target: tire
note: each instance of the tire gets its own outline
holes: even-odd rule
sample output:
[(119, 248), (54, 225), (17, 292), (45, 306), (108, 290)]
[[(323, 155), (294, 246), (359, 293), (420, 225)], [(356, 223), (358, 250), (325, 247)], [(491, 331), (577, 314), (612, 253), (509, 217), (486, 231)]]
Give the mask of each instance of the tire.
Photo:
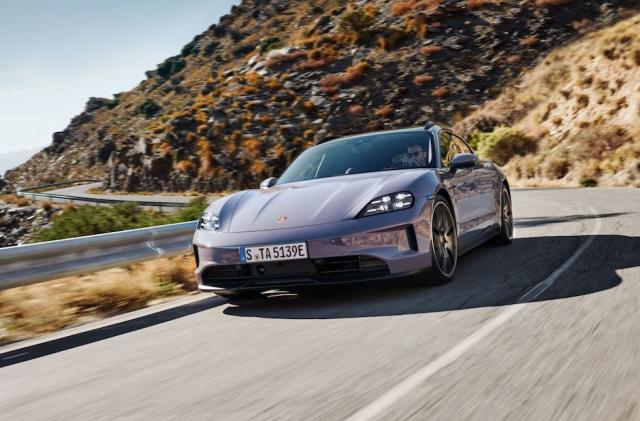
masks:
[(501, 204), (500, 208), (501, 216), (501, 223), (500, 232), (492, 239), (492, 243), (496, 245), (507, 245), (512, 243), (513, 237), (513, 218), (511, 196), (509, 190), (506, 185), (503, 185), (501, 193)]
[(449, 204), (442, 196), (437, 195), (433, 203), (431, 225), (431, 266), (426, 275), (421, 278), (418, 283), (424, 285), (441, 285), (447, 283), (453, 278), (457, 264), (458, 254), (458, 242), (455, 216)]

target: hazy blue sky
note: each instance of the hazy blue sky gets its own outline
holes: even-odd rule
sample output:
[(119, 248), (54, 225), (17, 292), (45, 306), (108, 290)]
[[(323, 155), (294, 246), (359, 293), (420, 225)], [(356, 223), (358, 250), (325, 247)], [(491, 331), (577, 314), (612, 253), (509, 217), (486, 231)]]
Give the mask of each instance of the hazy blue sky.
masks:
[(0, 154), (8, 151), (47, 146), (50, 142), (52, 133), (64, 129), (71, 118), (83, 110), (86, 100), (91, 96), (110, 97), (114, 93), (131, 89), (144, 79), (144, 72), (153, 68), (166, 58), (179, 53), (181, 47), (229, 11), (236, 0), (0, 0)]

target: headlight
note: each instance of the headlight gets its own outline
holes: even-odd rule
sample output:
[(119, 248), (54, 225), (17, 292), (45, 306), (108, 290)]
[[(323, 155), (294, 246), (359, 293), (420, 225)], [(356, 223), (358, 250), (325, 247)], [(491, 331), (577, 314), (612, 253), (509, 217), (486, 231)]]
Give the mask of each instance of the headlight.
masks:
[(399, 210), (409, 209), (413, 206), (414, 200), (412, 193), (408, 192), (401, 192), (379, 197), (373, 200), (359, 213), (358, 217), (374, 215), (391, 212)]
[(200, 220), (198, 225), (198, 229), (213, 231), (220, 231), (220, 223), (219, 218), (215, 215), (211, 213), (204, 212)]

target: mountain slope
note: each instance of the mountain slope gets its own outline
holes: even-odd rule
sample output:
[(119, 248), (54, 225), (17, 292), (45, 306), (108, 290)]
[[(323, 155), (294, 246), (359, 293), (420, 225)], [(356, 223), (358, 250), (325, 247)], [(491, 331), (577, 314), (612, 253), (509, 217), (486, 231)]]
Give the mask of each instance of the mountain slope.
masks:
[(91, 98), (84, 112), (74, 118), (68, 128), (53, 135), (53, 144), (7, 176), (14, 185), (28, 185), (62, 178), (105, 177), (105, 188), (121, 190), (177, 191), (186, 190), (213, 191), (256, 186), (260, 179), (279, 174), (291, 159), (319, 138), (369, 130), (417, 125), (429, 119), (452, 123), (475, 110), (518, 77), (523, 69), (534, 66), (545, 53), (593, 29), (609, 25), (638, 5), (638, 1), (548, 0), (498, 1), (478, 0), (367, 1), (346, 5), (341, 1), (247, 0), (183, 48), (180, 55), (165, 60), (136, 89), (116, 95), (114, 99)]
[(487, 103), (478, 111), (459, 124), (459, 129), (470, 135), (474, 129), (488, 130), (503, 125), (509, 126), (535, 141), (535, 147), (529, 151), (504, 160), (505, 170), (512, 181), (525, 185), (632, 185), (640, 187), (640, 88), (640, 14), (612, 26), (590, 34), (566, 47), (555, 50), (536, 67), (496, 99)]

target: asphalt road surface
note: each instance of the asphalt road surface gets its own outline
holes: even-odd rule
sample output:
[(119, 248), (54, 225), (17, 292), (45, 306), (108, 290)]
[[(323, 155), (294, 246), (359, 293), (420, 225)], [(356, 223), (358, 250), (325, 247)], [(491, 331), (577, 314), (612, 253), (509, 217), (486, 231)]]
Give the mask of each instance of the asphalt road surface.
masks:
[(70, 419), (160, 419), (357, 420), (380, 419), (447, 420), (468, 419), (487, 420), (520, 419), (589, 420), (640, 419), (640, 189), (595, 189), (580, 190), (517, 190), (513, 195), (517, 231), (513, 245), (502, 247), (484, 246), (460, 258), (456, 280), (444, 286), (424, 288), (400, 285), (332, 290), (298, 296), (277, 296), (233, 306), (216, 297), (190, 297), (179, 305), (131, 314), (82, 330), (74, 330), (36, 342), (0, 349), (0, 418), (9, 420)]
[(149, 194), (145, 195), (135, 194), (105, 194), (89, 193), (91, 189), (102, 187), (102, 182), (82, 184), (47, 191), (44, 193), (72, 196), (80, 199), (84, 198), (95, 199), (103, 199), (118, 200), (132, 202), (161, 202), (183, 204), (188, 203), (196, 197), (192, 196), (171, 195), (163, 194)]

